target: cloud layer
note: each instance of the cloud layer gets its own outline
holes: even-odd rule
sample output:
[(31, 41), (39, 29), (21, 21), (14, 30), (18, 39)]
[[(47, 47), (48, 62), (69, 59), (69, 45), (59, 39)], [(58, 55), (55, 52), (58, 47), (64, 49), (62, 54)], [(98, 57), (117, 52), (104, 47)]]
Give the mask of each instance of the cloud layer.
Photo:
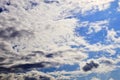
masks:
[[(115, 5), (112, 4), (118, 4), (120, 3), (113, 0), (86, 0), (88, 1), (82, 0), (74, 0), (76, 1), (70, 0), (0, 0), (0, 66), (2, 69), (0, 71), (4, 73), (4, 69), (8, 69), (8, 72), (12, 71), (17, 70), (15, 69), (23, 71), (24, 69), (39, 68), (60, 67), (61, 65), (68, 64), (70, 65), (77, 64), (79, 65), (79, 69), (76, 71), (67, 72), (65, 71), (49, 73), (49, 74), (53, 74), (55, 73), (62, 76), (58, 78), (66, 78), (68, 77), (61, 75), (64, 74), (73, 74), (75, 73), (84, 75), (89, 74), (93, 72), (100, 73), (108, 72), (113, 70), (117, 68), (116, 64), (119, 63), (119, 57), (118, 53), (120, 46), (119, 47), (120, 41), (120, 36), (119, 38), (120, 31), (118, 27), (117, 29), (113, 26), (109, 26), (118, 18), (114, 18), (112, 17), (113, 13), (112, 10), (115, 10), (111, 7)], [(85, 73), (82, 69), (87, 62), (93, 61), (97, 61), (96, 62), (99, 66), (100, 67), (94, 69), (90, 69), (90, 71), (86, 72)], [(119, 6), (114, 8), (116, 9), (115, 15), (118, 15), (119, 11)], [(109, 19), (104, 13), (104, 11), (108, 11), (107, 15), (111, 15)], [(100, 79), (94, 78), (91, 80), (98, 80)], [(103, 18), (102, 16), (104, 16), (104, 20)], [(109, 57), (109, 59), (107, 58), (105, 57)], [(14, 74), (15, 76), (18, 74)], [(100, 13), (103, 12), (103, 14)]]

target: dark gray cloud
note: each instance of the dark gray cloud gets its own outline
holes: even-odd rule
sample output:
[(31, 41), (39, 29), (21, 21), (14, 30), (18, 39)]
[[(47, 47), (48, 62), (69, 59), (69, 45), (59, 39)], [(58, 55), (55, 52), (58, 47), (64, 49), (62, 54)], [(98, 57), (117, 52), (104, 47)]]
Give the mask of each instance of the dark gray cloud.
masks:
[(30, 10), (34, 8), (39, 5), (39, 3), (35, 1), (31, 1), (33, 0), (29, 1), (28, 1), (25, 7), (24, 6), (25, 10)]
[(2, 62), (6, 59), (4, 57), (0, 57), (0, 62)]
[(53, 58), (54, 54), (50, 53), (52, 54), (47, 54), (46, 57), (49, 58)]
[(50, 80), (50, 78), (45, 76), (40, 76), (39, 79), (44, 80)]
[(56, 64), (49, 62), (40, 62), (36, 63), (28, 63), (22, 64), (14, 65), (10, 67), (4, 67), (0, 66), (0, 73), (10, 73), (11, 72), (16, 73), (20, 72), (19, 73), (23, 72), (32, 71), (30, 70), (35, 69), (40, 68), (40, 69), (48, 67), (48, 65), (52, 65), (50, 66), (56, 65)]
[(4, 29), (2, 28), (0, 28), (0, 38), (5, 39), (10, 39), (23, 36), (24, 35), (29, 35), (33, 34), (26, 30), (18, 30), (14, 27), (8, 27)]
[[(39, 55), (43, 55), (46, 54), (42, 51), (33, 51), (31, 52), (35, 54), (32, 55), (41, 54)], [(30, 55), (31, 55), (31, 54), (30, 53)]]
[(109, 60), (102, 60), (99, 62), (107, 65), (112, 65), (113, 63)]
[(55, 0), (44, 0), (44, 2), (48, 4), (55, 3), (59, 3), (59, 1)]
[(34, 63), (32, 64), (21, 64), (12, 66), (8, 68), (4, 67), (0, 67), (0, 73), (5, 73), (16, 72), (14, 73), (19, 72), (23, 72), (31, 69), (32, 68), (42, 68), (46, 66), (41, 63)]
[(48, 62), (40, 62), (38, 63), (34, 63), (22, 64), (17, 65), (10, 67), (16, 69), (20, 69), (20, 68), (24, 70), (26, 70), (32, 68), (43, 68), (48, 64), (52, 64)]
[(11, 38), (20, 37), (21, 33), (20, 35), (20, 31), (15, 30), (15, 28), (13, 27), (9, 27), (5, 29), (0, 29), (0, 38), (7, 39)]
[(86, 65), (82, 68), (85, 72), (88, 71), (93, 70), (91, 69), (96, 68), (100, 65), (96, 63), (95, 64), (92, 60), (90, 63), (86, 63)]
[(32, 77), (25, 77), (24, 80), (38, 80), (36, 78)]
[(11, 69), (9, 68), (4, 67), (0, 67), (0, 73), (6, 73), (11, 72)]
[(30, 72), (15, 74), (17, 73), (11, 73), (7, 74), (9, 73), (4, 73), (0, 74), (0, 80), (55, 80), (55, 78), (49, 75), (43, 73), (39, 71), (28, 71)]
[(0, 7), (0, 13), (7, 11), (8, 13), (8, 9), (4, 7)]
[(3, 12), (3, 8), (0, 7), (0, 13)]

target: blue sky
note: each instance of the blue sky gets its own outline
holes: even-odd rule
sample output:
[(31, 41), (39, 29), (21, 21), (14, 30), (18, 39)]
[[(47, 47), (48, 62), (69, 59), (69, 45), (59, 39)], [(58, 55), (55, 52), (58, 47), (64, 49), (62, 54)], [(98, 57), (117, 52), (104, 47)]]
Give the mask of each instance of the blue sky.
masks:
[[(29, 71), (34, 71), (35, 68), (38, 73), (36, 74), (42, 75), (44, 74), (59, 80), (116, 80), (120, 79), (120, 72), (119, 68), (120, 64), (120, 52), (119, 54), (120, 48), (120, 0), (40, 0), (10, 0), (12, 1), (6, 0), (0, 0), (0, 34), (1, 32), (0, 39), (0, 55), (6, 60), (0, 61), (0, 67), (7, 67), (10, 69), (18, 70), (15, 68), (19, 68), (23, 71), (17, 72), (24, 76), (25, 74), (20, 72), (24, 71), (23, 67), (28, 68), (26, 72), (33, 74)], [(84, 70), (84, 67), (87, 67), (88, 72)], [(33, 65), (33, 67), (29, 68), (28, 65)], [(10, 36), (15, 33), (17, 34), (12, 37)], [(17, 76), (19, 74), (13, 73)], [(99, 67), (95, 67), (96, 64)], [(8, 54), (5, 53), (10, 53)]]
[[(67, 17), (71, 19), (72, 18), (76, 18), (82, 22), (87, 21), (91, 23), (98, 21), (107, 20), (110, 22), (106, 25), (106, 28), (104, 28), (97, 32), (93, 32), (89, 34), (88, 35), (89, 29), (89, 25), (83, 26), (76, 26), (75, 31), (75, 32), (77, 36), (81, 36), (84, 37), (84, 38), (88, 43), (92, 45), (92, 44), (101, 43), (103, 45), (114, 44), (114, 42), (110, 41), (111, 42), (107, 41), (107, 33), (108, 35), (107, 31), (112, 29), (117, 32), (118, 31), (120, 31), (120, 26), (119, 28), (120, 22), (120, 12), (117, 11), (118, 5), (119, 7), (118, 2), (118, 0), (115, 1), (111, 3), (109, 8), (105, 10), (101, 11), (97, 11), (93, 13), (90, 13), (91, 11), (86, 12), (86, 15), (83, 15), (79, 13), (75, 14), (72, 15), (74, 16)], [(118, 69), (111, 71), (111, 72), (99, 74), (100, 73), (92, 73), (82, 77), (75, 78), (75, 80), (91, 80), (93, 76), (99, 78), (101, 80), (109, 80), (111, 78), (115, 79), (113, 80), (118, 80), (120, 77), (119, 78), (120, 73), (119, 69)], [(114, 55), (110, 55), (110, 54), (104, 51), (100, 51), (90, 52), (88, 50), (88, 54), (89, 56), (87, 60), (90, 59), (97, 59), (101, 57), (112, 58), (116, 59), (119, 54), (120, 48), (116, 48), (116, 53)], [(62, 65), (62, 66), (56, 69), (57, 68), (52, 69), (54, 68), (50, 69), (51, 68), (43, 70), (43, 71), (47, 72), (48, 70), (48, 72), (52, 70), (53, 71), (62, 71), (60, 70), (68, 71), (75, 70), (78, 66), (78, 68), (81, 66), (76, 65), (72, 66), (74, 65)], [(76, 48), (85, 47), (83, 46), (75, 45), (71, 45), (72, 48)], [(118, 37), (120, 36), (119, 32), (117, 36)], [(67, 70), (66, 68), (67, 66)], [(72, 78), (71, 80), (73, 80)]]

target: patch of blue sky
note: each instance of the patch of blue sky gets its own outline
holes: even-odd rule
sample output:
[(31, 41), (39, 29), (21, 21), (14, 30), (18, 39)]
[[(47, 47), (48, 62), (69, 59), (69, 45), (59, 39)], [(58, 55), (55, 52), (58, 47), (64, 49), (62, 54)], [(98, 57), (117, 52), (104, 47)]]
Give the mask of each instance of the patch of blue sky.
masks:
[(119, 5), (118, 4), (118, 0), (114, 0), (116, 1), (111, 4), (111, 8), (109, 9), (111, 12), (111, 14), (107, 16), (110, 18), (109, 29), (113, 28), (113, 29), (117, 31), (120, 30), (120, 12), (117, 11), (117, 9)]
[(116, 80), (120, 79), (120, 68), (115, 69), (117, 70), (112, 71), (110, 76), (115, 80)]
[(107, 31), (104, 29), (101, 30), (95, 33), (95, 32), (90, 33), (92, 34), (88, 34), (89, 30), (89, 27), (77, 27), (75, 30), (77, 36), (83, 36), (85, 40), (89, 42), (91, 44), (95, 44), (99, 42), (100, 43), (105, 44), (106, 43), (106, 39)]
[(111, 19), (116, 16), (115, 14), (119, 12), (117, 12), (118, 4), (118, 0), (114, 0), (116, 1), (112, 2), (109, 8), (105, 10), (101, 11), (97, 11), (93, 13), (89, 13), (92, 11), (88, 11), (86, 14), (88, 15), (75, 14), (77, 15), (75, 17), (83, 21), (91, 21), (89, 22), (101, 21), (102, 20), (111, 18)]
[(80, 68), (79, 64), (74, 64), (72, 65), (68, 64), (64, 64), (59, 67), (53, 67), (41, 69), (39, 70), (46, 73), (58, 71), (75, 71), (79, 69)]
[(71, 48), (85, 48), (85, 46), (83, 45), (70, 45)]
[(117, 11), (118, 5), (118, 0), (115, 0), (115, 1), (111, 3), (111, 5), (108, 9), (101, 11), (97, 11), (93, 13), (89, 13), (93, 11), (89, 11), (85, 13), (88, 15), (83, 15), (79, 13), (75, 14), (73, 15), (75, 16), (70, 16), (67, 18), (74, 18), (72, 17), (76, 18), (81, 21), (86, 21), (93, 22), (105, 20), (109, 20), (109, 24), (108, 28), (111, 29), (113, 28), (115, 30), (120, 30), (120, 25), (119, 27), (120, 23), (120, 12)]
[(116, 59), (119, 55), (120, 57), (120, 53), (118, 52), (120, 52), (120, 48), (115, 48), (117, 49), (113, 49), (117, 52), (113, 55), (111, 55), (111, 57)]
[(78, 80), (90, 80), (94, 77), (95, 78), (97, 78), (101, 80), (108, 80), (112, 78), (114, 79), (112, 80), (116, 80), (120, 79), (120, 75), (119, 77), (120, 73), (120, 69), (119, 68), (114, 70), (113, 71), (105, 73), (100, 73), (102, 74), (98, 73), (92, 73), (85, 76), (81, 76), (81, 75), (76, 78), (77, 77), (75, 77), (70, 80), (75, 80), (73, 79)]
[(115, 48), (117, 49), (113, 49), (117, 52), (115, 54), (111, 55), (112, 54), (104, 51), (99, 51), (95, 52), (91, 51), (92, 52), (87, 52), (88, 54), (88, 58), (84, 60), (93, 59), (97, 59), (101, 57), (111, 58), (115, 59), (118, 58), (119, 54), (120, 56), (119, 50), (120, 52), (120, 48)]
[(89, 52), (88, 53), (88, 58), (85, 60), (92, 59), (97, 59), (101, 57), (108, 57), (106, 58), (110, 57), (110, 54), (106, 52), (101, 51), (95, 52), (91, 52), (93, 51)]
[(116, 31), (116, 35), (115, 38), (119, 38), (120, 36), (120, 31)]
[(120, 67), (120, 63), (119, 61), (116, 65)]

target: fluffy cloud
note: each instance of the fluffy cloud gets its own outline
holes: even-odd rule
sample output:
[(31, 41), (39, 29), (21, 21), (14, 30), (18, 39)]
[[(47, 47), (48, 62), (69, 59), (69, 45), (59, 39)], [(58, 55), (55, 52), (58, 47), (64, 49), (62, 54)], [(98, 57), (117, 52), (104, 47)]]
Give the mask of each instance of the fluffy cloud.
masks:
[[(88, 53), (91, 51), (95, 52), (100, 51), (105, 51), (110, 53), (114, 55), (116, 53), (114, 49), (120, 46), (116, 44), (104, 45), (100, 43), (94, 44), (93, 45), (89, 44), (87, 40), (85, 40), (83, 36), (79, 36), (75, 35), (75, 30), (76, 26), (85, 26), (85, 27), (89, 26), (89, 30), (88, 33), (98, 32), (104, 28), (107, 30), (107, 37), (106, 37), (108, 41), (111, 40), (115, 41), (115, 43), (119, 43), (119, 38), (114, 37), (118, 34), (113, 30), (108, 30), (108, 27), (109, 21), (107, 20), (93, 22), (89, 22), (87, 21), (83, 22), (75, 18), (75, 14), (88, 15), (87, 12), (93, 13), (97, 11), (102, 11), (107, 9), (114, 0), (86, 0), (88, 1), (82, 0), (75, 0), (77, 1), (69, 0), (17, 0), (0, 0), (0, 41), (1, 39), (0, 46), (0, 66), (7, 68), (16, 67), (21, 68), (21, 66), (34, 65), (37, 63), (45, 62), (45, 64), (44, 65), (48, 67), (61, 65), (62, 64), (72, 64), (76, 63), (80, 65), (80, 67), (83, 67), (86, 62), (87, 61), (83, 61), (88, 58)], [(116, 67), (112, 65), (106, 67), (105, 61), (101, 62), (100, 67), (98, 67), (98, 69), (90, 71), (91, 72), (86, 73), (80, 69), (79, 71), (71, 72), (69, 73), (73, 74), (75, 73), (78, 74), (88, 74), (95, 71), (99, 73), (106, 72), (113, 70)], [(71, 45), (75, 45), (79, 47), (80, 48), (71, 48)], [(67, 73), (67, 72), (62, 71), (64, 72), (58, 72), (58, 74)], [(62, 76), (58, 78), (65, 78), (70, 78), (68, 77)], [(99, 59), (97, 63), (100, 63)], [(47, 62), (49, 63), (51, 64), (47, 64)], [(52, 73), (55, 74), (55, 72)]]
[[(67, 3), (69, 3), (69, 4), (74, 4), (74, 6), (77, 6), (78, 5), (78, 8), (76, 8), (76, 11), (73, 12), (81, 12), (83, 15), (86, 14), (87, 11), (96, 12), (96, 11), (101, 11), (106, 9), (109, 8), (111, 2), (113, 2), (114, 0), (106, 0), (106, 1), (102, 0), (100, 2), (99, 0), (87, 0), (87, 1), (81, 0), (81, 1), (72, 1), (72, 0), (69, 0), (69, 1), (65, 0)], [(86, 4), (88, 4), (86, 5)], [(80, 8), (78, 9), (78, 8)], [(80, 10), (79, 10), (80, 9)]]
[(6, 79), (13, 80), (55, 80), (55, 78), (46, 74), (42, 73), (43, 72), (33, 71), (29, 71), (31, 72), (23, 73), (18, 73), (20, 74), (12, 73), (6, 74), (2, 73), (0, 76), (0, 80), (8, 80)]

